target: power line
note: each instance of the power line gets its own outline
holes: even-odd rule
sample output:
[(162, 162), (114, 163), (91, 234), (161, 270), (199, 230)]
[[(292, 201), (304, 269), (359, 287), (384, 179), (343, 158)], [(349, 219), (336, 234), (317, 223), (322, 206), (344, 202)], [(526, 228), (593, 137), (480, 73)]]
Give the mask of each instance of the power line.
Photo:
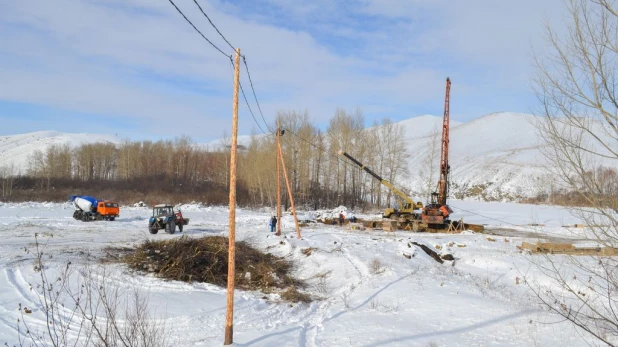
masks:
[(297, 134), (288, 129), (285, 129), (285, 130), (299, 139), (304, 142), (312, 146), (330, 156), (333, 157), (343, 164), (348, 166), (354, 169), (360, 169), (359, 167), (339, 157), (340, 156), (330, 154), (327, 150), (303, 138)]
[(515, 224), (494, 218), (486, 216), (470, 211), (457, 207), (450, 206), (451, 208), (459, 210), (463, 212), (465, 212), (481, 217), (499, 222), (505, 224), (511, 225), (514, 226), (519, 226)]
[(262, 133), (266, 133), (260, 125), (255, 116), (250, 106), (241, 83), (239, 81), (239, 85), (243, 96), (246, 102), (246, 104), (253, 119), (258, 127), (262, 132)]
[[(168, 0), (174, 7), (183, 17), (208, 43), (222, 54), (230, 59), (230, 61), (233, 65), (232, 55), (228, 55), (224, 52), (205, 36), (185, 15), (172, 0)], [(270, 127), (266, 121), (259, 104), (255, 90), (246, 61), (246, 58), (243, 54), (243, 61), (245, 65), (247, 73), (255, 100), (262, 119), (264, 123), (270, 132), (274, 132)], [(198, 0), (193, 0), (198, 7), (202, 14), (206, 17), (209, 22), (217, 32), (232, 49), (235, 50), (234, 46), (227, 39), (216, 26), (197, 1)], [(259, 129), (264, 133), (266, 133), (261, 126), (257, 120), (250, 106), (241, 83), (240, 88), (250, 113)]]
[(228, 55), (224, 52), (212, 42), (194, 25), (185, 15), (177, 6), (172, 0), (168, 0), (175, 8), (191, 26), (213, 47), (217, 50), (222, 54), (232, 60), (232, 55)]
[[(250, 106), (247, 98), (241, 83), (239, 82), (239, 86), (244, 99), (247, 105), (249, 111), (254, 121), (258, 127), (262, 132), (262, 133), (266, 133), (267, 132), (263, 130), (256, 118)], [(231, 65), (232, 72), (234, 71), (235, 67), (233, 61), (230, 61)]]
[(246, 60), (246, 58), (243, 54), (243, 62), (246, 68), (246, 70), (249, 80), (251, 88), (253, 92), (254, 98), (263, 121), (269, 131), (274, 132), (274, 130), (270, 128), (270, 127), (266, 121), (263, 114), (257, 98), (255, 90), (252, 81), (248, 66)]
[[(264, 123), (270, 132), (274, 132), (274, 130), (269, 126), (267, 121), (266, 121), (260, 106), (251, 77), (249, 69), (246, 60), (246, 56), (242, 55), (243, 60), (249, 80), (253, 95), (258, 109), (262, 119)], [(203, 15), (204, 15), (211, 25), (229, 46), (233, 50), (235, 50), (234, 46), (227, 39), (221, 32), (206, 13), (200, 5), (197, 0), (193, 0)]]
[[(483, 215), (467, 210), (457, 207), (449, 206), (453, 209), (472, 214), (477, 216), (480, 217), (499, 222), (505, 224), (521, 228), (525, 230), (530, 230), (537, 234), (541, 232), (537, 229), (519, 225), (513, 223)], [(550, 234), (552, 233), (545, 232), (545, 234)]]
[(233, 50), (235, 50), (234, 46), (231, 44), (219, 30), (212, 21), (208, 15), (204, 12), (202, 8), (197, 1), (198, 0), (193, 0), (194, 2), (198, 7), (202, 13), (217, 32)]

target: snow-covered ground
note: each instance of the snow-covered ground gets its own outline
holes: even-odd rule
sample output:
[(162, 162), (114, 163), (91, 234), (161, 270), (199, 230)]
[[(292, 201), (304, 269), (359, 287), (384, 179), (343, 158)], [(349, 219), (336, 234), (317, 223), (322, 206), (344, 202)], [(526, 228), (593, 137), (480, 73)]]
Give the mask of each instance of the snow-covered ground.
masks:
[[(542, 257), (523, 254), (516, 248), (523, 240), (536, 241), (518, 236), (494, 236), (494, 241), (488, 240), (486, 235), (469, 232), (461, 234), (437, 234), (351, 230), (346, 227), (312, 224), (302, 229), (302, 239), (296, 239), (291, 215), (282, 219), (284, 235), (280, 238), (266, 231), (270, 212), (239, 209), (237, 216), (238, 240), (249, 240), (260, 248), (291, 259), (298, 264), (297, 277), (308, 280), (309, 286), (306, 291), (319, 299), (309, 304), (291, 304), (278, 301), (277, 295), (240, 291), (236, 292), (234, 340), (238, 346), (585, 346), (586, 342), (571, 325), (542, 309), (521, 279), (525, 272), (527, 280), (545, 283), (530, 261), (543, 261)], [(150, 235), (147, 230), (148, 207), (122, 207), (120, 218), (113, 222), (100, 221), (86, 223), (72, 219), (72, 205), (53, 203), (0, 203), (0, 343), (18, 344), (17, 321), (19, 304), (32, 308), (34, 312), (25, 315), (33, 328), (42, 329), (45, 321), (38, 299), (30, 288), (41, 280), (34, 268), (34, 235), (38, 232), (39, 240), (46, 243), (45, 262), (50, 271), (62, 271), (68, 260), (77, 265), (102, 256), (104, 247), (133, 246), (147, 239), (171, 239), (181, 237), (179, 233)], [(122, 264), (104, 264), (107, 284), (124, 289), (137, 288), (148, 294), (151, 314), (164, 322), (169, 346), (221, 346), (223, 339), (226, 297), (224, 289), (207, 284), (166, 281), (147, 275), (132, 273)], [(487, 224), (488, 228), (513, 228), (528, 236), (582, 239), (582, 234), (574, 234), (562, 226), (579, 222), (559, 207), (516, 204), (451, 201), (455, 219), (463, 218), (466, 222)], [(183, 233), (191, 237), (227, 234), (228, 208), (185, 205), (181, 210), (192, 221)], [(439, 264), (414, 245), (413, 241), (454, 256), (456, 261)], [(310, 247), (317, 249), (308, 257), (300, 251)], [(356, 214), (359, 218), (379, 217)], [(545, 224), (541, 228), (525, 224)]]

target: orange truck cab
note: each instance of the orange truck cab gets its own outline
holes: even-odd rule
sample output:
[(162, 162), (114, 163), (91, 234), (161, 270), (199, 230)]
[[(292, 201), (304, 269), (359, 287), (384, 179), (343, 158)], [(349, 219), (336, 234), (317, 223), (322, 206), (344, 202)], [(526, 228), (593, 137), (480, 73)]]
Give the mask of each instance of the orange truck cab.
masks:
[(97, 208), (98, 213), (103, 219), (113, 221), (117, 217), (119, 217), (119, 207), (118, 203), (107, 200), (102, 201), (98, 201)]

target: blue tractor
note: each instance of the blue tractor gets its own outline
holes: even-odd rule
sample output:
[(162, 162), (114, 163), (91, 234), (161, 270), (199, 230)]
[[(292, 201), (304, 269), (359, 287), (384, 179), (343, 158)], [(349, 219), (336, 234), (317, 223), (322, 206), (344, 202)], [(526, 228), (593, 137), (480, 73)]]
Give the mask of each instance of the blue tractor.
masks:
[(172, 205), (166, 204), (160, 204), (153, 207), (153, 214), (150, 218), (148, 227), (151, 234), (157, 234), (159, 229), (164, 229), (166, 233), (173, 234), (175, 233), (176, 226), (178, 226), (179, 232), (183, 232), (183, 227), (189, 223), (189, 218), (184, 218), (181, 211), (174, 212)]

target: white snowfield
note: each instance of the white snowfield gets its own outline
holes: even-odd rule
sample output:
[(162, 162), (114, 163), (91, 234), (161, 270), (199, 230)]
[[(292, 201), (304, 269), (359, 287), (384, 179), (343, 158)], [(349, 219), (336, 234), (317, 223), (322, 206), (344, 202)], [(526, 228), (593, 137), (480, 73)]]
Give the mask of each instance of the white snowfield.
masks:
[[(438, 234), (352, 230), (346, 227), (312, 224), (302, 229), (302, 240), (295, 237), (293, 218), (287, 215), (282, 218), (283, 236), (278, 237), (268, 232), (269, 211), (237, 210), (237, 234), (239, 240), (248, 240), (260, 248), (292, 260), (298, 265), (296, 276), (309, 282), (305, 291), (318, 299), (309, 304), (292, 304), (280, 301), (278, 295), (236, 290), (235, 300), (234, 342), (239, 346), (587, 346), (586, 342), (573, 326), (542, 308), (523, 280), (545, 286), (552, 285), (533, 267), (533, 262), (544, 262), (544, 257), (523, 254), (515, 247), (525, 240), (534, 241), (543, 237), (583, 239), (583, 234), (573, 234), (561, 225), (579, 223), (560, 207), (453, 201), (454, 219), (464, 218), (469, 223), (486, 223), (490, 227), (509, 227), (519, 231), (513, 236), (494, 236), (495, 241), (489, 241), (485, 235), (468, 232), (461, 234)], [(105, 247), (132, 247), (147, 239), (161, 240), (179, 238), (179, 233), (150, 235), (147, 230), (147, 221), (151, 213), (148, 207), (121, 207), (121, 217), (113, 222), (99, 221), (83, 222), (72, 219), (73, 207), (68, 203), (0, 203), (0, 343), (18, 344), (17, 321), (20, 317), (19, 304), (33, 310), (23, 315), (31, 330), (44, 331), (45, 319), (36, 292), (41, 273), (35, 271), (34, 242), (36, 232), (41, 243), (46, 243), (44, 254), (45, 268), (51, 278), (64, 269), (69, 261), (76, 270), (89, 261), (95, 274), (105, 273), (105, 285), (128, 292), (135, 288), (148, 295), (150, 315), (164, 324), (168, 346), (219, 346), (223, 341), (226, 299), (225, 289), (210, 284), (169, 281), (128, 270), (125, 265), (97, 263)], [(183, 233), (191, 237), (227, 235), (228, 208), (184, 205), (181, 211), (192, 220)], [(456, 259), (439, 264), (410, 242), (424, 244), (442, 254), (451, 253)], [(528, 223), (546, 224), (542, 227), (513, 226)], [(300, 251), (310, 247), (316, 248), (309, 257)], [(74, 274), (78, 279), (86, 273), (82, 271)], [(357, 214), (359, 218), (378, 217)]]

